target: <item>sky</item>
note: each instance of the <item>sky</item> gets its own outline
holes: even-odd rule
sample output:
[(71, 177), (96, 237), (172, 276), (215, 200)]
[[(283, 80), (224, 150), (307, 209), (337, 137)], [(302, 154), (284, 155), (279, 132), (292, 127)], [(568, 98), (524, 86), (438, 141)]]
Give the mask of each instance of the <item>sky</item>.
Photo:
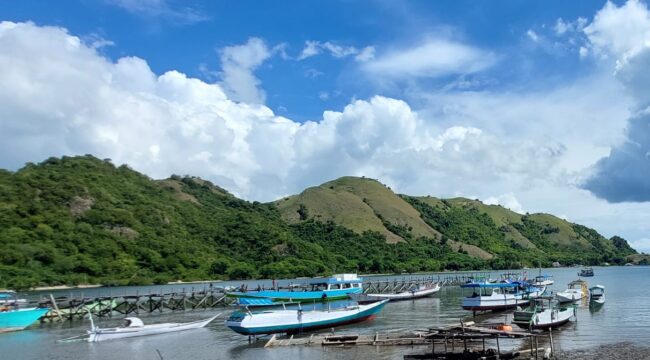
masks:
[(521, 213), (545, 212), (594, 228), (606, 236), (623, 235), (638, 251), (650, 251), (650, 61), (650, 10), (644, 1), (407, 1), (277, 1), (67, 0), (52, 2), (0, 0), (0, 167), (14, 171), (28, 162), (39, 162), (51, 156), (90, 154), (129, 166), (154, 178), (189, 174), (208, 179), (247, 200), (270, 201), (344, 175), (377, 178), (399, 193), (445, 197), (463, 196), (506, 207)]

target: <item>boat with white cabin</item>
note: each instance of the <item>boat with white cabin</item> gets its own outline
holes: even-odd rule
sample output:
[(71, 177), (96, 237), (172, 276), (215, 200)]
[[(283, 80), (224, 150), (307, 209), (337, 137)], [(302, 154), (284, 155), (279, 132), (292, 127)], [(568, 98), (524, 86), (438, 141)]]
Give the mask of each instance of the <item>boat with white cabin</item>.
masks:
[(589, 302), (590, 308), (594, 308), (602, 306), (605, 302), (605, 287), (602, 285), (596, 285), (590, 288), (589, 289)]
[(554, 284), (554, 280), (552, 275), (545, 274), (543, 275), (540, 274), (533, 279), (531, 283), (536, 286), (546, 286), (546, 287)]
[(511, 283), (474, 283), (461, 285), (461, 288), (468, 288), (473, 289), (473, 294), (463, 298), (462, 303), (463, 309), (473, 311), (485, 311), (509, 309), (528, 304), (530, 300), (540, 296), (544, 293), (545, 287), (536, 287), (529, 284), (517, 282)]
[(578, 301), (582, 299), (586, 296), (586, 282), (579, 280), (575, 280), (568, 284), (568, 288), (563, 291), (557, 292), (556, 295), (557, 300), (561, 303), (572, 302)]
[(383, 300), (372, 304), (350, 306), (334, 309), (320, 310), (307, 311), (303, 309), (283, 310), (252, 312), (248, 310), (235, 312), (225, 321), (225, 325), (235, 332), (245, 335), (257, 335), (279, 333), (295, 334), (318, 329), (332, 327), (364, 321), (375, 317), (389, 300)]
[(553, 297), (538, 298), (531, 302), (529, 307), (523, 310), (518, 310), (514, 312), (513, 322), (524, 329), (545, 329), (558, 327), (570, 321), (576, 314), (574, 307), (563, 307), (554, 301)]

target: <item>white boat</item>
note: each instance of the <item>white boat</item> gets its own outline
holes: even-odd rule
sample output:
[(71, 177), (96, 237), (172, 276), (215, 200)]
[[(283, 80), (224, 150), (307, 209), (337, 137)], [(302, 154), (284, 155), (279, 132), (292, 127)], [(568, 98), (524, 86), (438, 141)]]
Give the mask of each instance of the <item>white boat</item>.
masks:
[(473, 295), (463, 298), (462, 303), (463, 309), (473, 311), (486, 311), (507, 309), (529, 304), (530, 300), (540, 296), (544, 293), (545, 288), (531, 286), (524, 283), (514, 282), (516, 283), (479, 283), (465, 284), (460, 287), (465, 288), (473, 288)]
[(200, 328), (204, 327), (221, 314), (211, 317), (212, 318), (186, 323), (165, 323), (146, 325), (137, 317), (129, 317), (125, 318), (126, 323), (123, 327), (107, 328), (103, 328), (95, 327), (91, 315), (91, 330), (87, 331), (88, 337), (87, 342), (95, 342), (134, 337), (154, 335), (182, 331)]
[(538, 286), (544, 286), (546, 287), (554, 284), (554, 280), (552, 275), (548, 275), (546, 274), (544, 275), (540, 275), (536, 276), (534, 280), (532, 282), (533, 285)]
[(590, 306), (599, 306), (604, 304), (605, 302), (605, 296), (604, 292), (605, 288), (603, 285), (598, 285), (594, 286), (589, 289), (590, 299)]
[(391, 293), (383, 294), (379, 293), (363, 294), (350, 294), (350, 297), (354, 300), (360, 303), (367, 303), (385, 300), (394, 301), (405, 300), (409, 300), (426, 297), (434, 294), (440, 291), (441, 287), (438, 283), (427, 286), (420, 286), (419, 288), (398, 293)]
[(512, 322), (525, 329), (546, 329), (559, 326), (568, 322), (571, 318), (575, 316), (575, 308), (571, 307), (560, 307), (559, 304), (555, 304), (552, 302), (553, 298), (549, 297), (547, 298), (540, 298), (533, 301), (528, 309), (515, 311), (513, 321)]
[(580, 280), (576, 280), (568, 284), (568, 288), (566, 290), (556, 293), (556, 297), (559, 302), (562, 303), (578, 301), (582, 299), (586, 296), (586, 282)]
[(253, 312), (249, 311), (236, 311), (226, 320), (225, 325), (235, 332), (245, 335), (254, 335), (278, 333), (294, 334), (317, 329), (326, 328), (363, 321), (375, 317), (389, 300), (383, 300), (372, 304), (345, 307), (331, 310), (320, 310), (306, 311), (302, 309)]

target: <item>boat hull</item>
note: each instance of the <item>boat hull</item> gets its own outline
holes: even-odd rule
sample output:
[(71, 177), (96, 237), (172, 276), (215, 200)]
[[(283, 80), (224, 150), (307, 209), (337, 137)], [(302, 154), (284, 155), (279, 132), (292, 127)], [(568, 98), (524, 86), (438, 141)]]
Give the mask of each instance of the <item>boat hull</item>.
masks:
[(427, 297), (439, 292), (440, 288), (441, 287), (437, 286), (432, 288), (415, 291), (411, 291), (394, 294), (355, 294), (349, 295), (352, 299), (361, 303), (367, 303), (384, 300), (395, 301), (411, 300), (421, 298)]
[(26, 328), (31, 325), (48, 312), (51, 310), (48, 308), (30, 308), (26, 309), (22, 309), (0, 312), (0, 332), (18, 331)]
[(349, 298), (350, 294), (360, 294), (363, 290), (360, 288), (352, 288), (348, 289), (315, 291), (267, 291), (235, 292), (226, 293), (228, 297), (243, 298), (266, 298), (278, 302), (299, 302), (303, 303), (308, 302), (318, 302), (340, 300)]
[(292, 334), (350, 324), (372, 319), (380, 312), (385, 304), (388, 300), (366, 305), (360, 305), (354, 310), (336, 310), (328, 312), (323, 311), (303, 312), (299, 310), (287, 310), (271, 311), (259, 313), (236, 313), (228, 320), (224, 323), (232, 330), (243, 335), (256, 335), (278, 333), (283, 333)]
[(523, 328), (541, 329), (547, 329), (561, 326), (569, 322), (574, 313), (572, 309), (556, 309), (549, 309), (532, 314), (528, 313), (527, 315), (530, 316), (530, 320), (526, 319), (522, 320), (517, 320), (519, 314), (527, 312), (516, 312), (515, 314), (513, 322)]
[(218, 315), (211, 318), (187, 323), (167, 323), (163, 324), (147, 325), (140, 327), (133, 327), (97, 329), (93, 331), (92, 330), (88, 332), (88, 342), (96, 342), (119, 339), (155, 335), (183, 331), (190, 330), (204, 327), (216, 318)]

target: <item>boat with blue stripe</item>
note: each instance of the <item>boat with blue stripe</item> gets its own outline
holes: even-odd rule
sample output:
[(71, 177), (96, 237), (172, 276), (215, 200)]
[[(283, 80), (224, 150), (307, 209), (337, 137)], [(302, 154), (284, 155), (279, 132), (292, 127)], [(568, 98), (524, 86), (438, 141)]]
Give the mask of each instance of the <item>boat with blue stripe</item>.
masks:
[(289, 290), (270, 290), (229, 292), (226, 296), (241, 298), (266, 298), (275, 301), (303, 302), (326, 301), (339, 300), (348, 298), (350, 294), (359, 294), (363, 292), (363, 288), (362, 279), (355, 274), (337, 274), (327, 279), (322, 279), (313, 281), (303, 286)]
[(245, 335), (257, 335), (279, 333), (296, 334), (314, 330), (359, 322), (373, 318), (381, 311), (388, 300), (384, 300), (370, 304), (350, 306), (334, 309), (305, 311), (301, 308), (292, 310), (263, 311), (259, 312), (241, 311), (234, 312), (224, 324), (237, 333)]
[(0, 312), (0, 332), (6, 332), (23, 330), (35, 322), (51, 310), (48, 308), (26, 308), (24, 309), (17, 309)]

